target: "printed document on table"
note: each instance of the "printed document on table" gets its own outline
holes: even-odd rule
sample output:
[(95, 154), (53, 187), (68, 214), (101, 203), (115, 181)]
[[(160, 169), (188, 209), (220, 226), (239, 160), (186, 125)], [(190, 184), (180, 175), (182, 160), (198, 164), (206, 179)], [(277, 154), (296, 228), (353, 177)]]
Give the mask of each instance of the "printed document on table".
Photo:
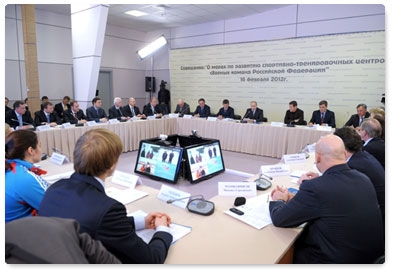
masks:
[(242, 215), (238, 215), (234, 213), (229, 210), (224, 211), (224, 213), (233, 217), (257, 229), (261, 229), (266, 226), (272, 223), (270, 215), (269, 206), (270, 197), (270, 193), (266, 193), (247, 199), (246, 204), (242, 206), (238, 206), (237, 209), (242, 211), (245, 213)]
[(124, 205), (128, 204), (141, 198), (148, 195), (148, 193), (131, 188), (126, 189), (122, 190), (114, 187), (109, 187), (105, 189), (106, 195), (118, 201)]

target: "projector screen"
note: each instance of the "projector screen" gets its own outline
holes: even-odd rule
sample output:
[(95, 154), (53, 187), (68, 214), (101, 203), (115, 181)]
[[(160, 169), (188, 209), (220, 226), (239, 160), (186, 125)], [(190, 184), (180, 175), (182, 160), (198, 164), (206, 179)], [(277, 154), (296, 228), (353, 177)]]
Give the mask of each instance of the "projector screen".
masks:
[(211, 108), (211, 112), (216, 114), (222, 105), (222, 99), (228, 99), (236, 114), (243, 116), (251, 101), (255, 99), (269, 121), (283, 121), (285, 113), (291, 100), (296, 100), (300, 109), (304, 110), (305, 120), (309, 121), (313, 111), (318, 109), (318, 101), (323, 100), (328, 100), (328, 109), (335, 112), (336, 122), (337, 127), (342, 127), (352, 114), (356, 114), (356, 106), (360, 103), (365, 103), (370, 108), (384, 106), (380, 101), (385, 91), (385, 31), (311, 37), (247, 43), (217, 45), (204, 47), (170, 50), (171, 104), (174, 111), (178, 98), (184, 98), (193, 112), (198, 104), (198, 99), (202, 97)]

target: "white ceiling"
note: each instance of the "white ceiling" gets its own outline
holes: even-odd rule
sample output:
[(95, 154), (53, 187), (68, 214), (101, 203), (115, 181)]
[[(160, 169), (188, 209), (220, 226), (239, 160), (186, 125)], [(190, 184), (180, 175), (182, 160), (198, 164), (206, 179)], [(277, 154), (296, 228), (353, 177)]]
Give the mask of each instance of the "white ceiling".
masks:
[[(112, 25), (139, 30), (145, 32), (153, 31), (163, 29), (197, 24), (214, 21), (218, 21), (233, 18), (239, 18), (283, 7), (288, 5), (274, 4), (162, 4), (110, 4), (107, 22)], [(35, 4), (36, 8), (61, 14), (70, 14), (70, 4)], [(142, 11), (150, 14), (142, 17), (135, 17), (125, 14), (125, 12), (133, 9)]]

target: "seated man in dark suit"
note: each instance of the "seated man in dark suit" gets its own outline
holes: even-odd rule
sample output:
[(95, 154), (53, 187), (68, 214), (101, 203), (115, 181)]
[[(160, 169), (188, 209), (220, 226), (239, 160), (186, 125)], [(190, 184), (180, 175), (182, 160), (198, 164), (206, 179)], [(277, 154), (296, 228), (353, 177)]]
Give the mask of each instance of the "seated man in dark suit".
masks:
[(143, 113), (146, 117), (150, 116), (154, 116), (157, 118), (163, 117), (162, 116), (162, 111), (160, 107), (158, 105), (158, 101), (156, 97), (152, 97), (150, 101), (151, 102), (144, 106)]
[(85, 124), (87, 119), (83, 111), (84, 110), (79, 109), (79, 106), (78, 101), (71, 101), (70, 106), (70, 107), (68, 110), (64, 111), (64, 121), (65, 123), (69, 122), (71, 124)]
[(70, 97), (68, 96), (64, 96), (62, 102), (59, 103), (55, 105), (55, 110), (58, 116), (62, 119), (63, 119), (63, 112), (71, 108), (70, 107), (69, 101), (70, 103)]
[(257, 122), (262, 122), (266, 121), (266, 117), (265, 119), (263, 110), (257, 107), (257, 102), (255, 101), (251, 101), (250, 104), (250, 108), (247, 109), (245, 114), (243, 118), (243, 121), (252, 122), (252, 123)]
[(131, 118), (125, 115), (124, 114), (122, 110), (122, 99), (118, 97), (117, 97), (115, 98), (114, 99), (114, 105), (110, 108), (109, 109), (109, 119), (117, 119), (121, 121), (126, 121), (130, 119)]
[(102, 100), (98, 97), (94, 97), (92, 100), (92, 106), (86, 109), (86, 113), (87, 119), (88, 121), (103, 122), (107, 122), (108, 120), (107, 116), (104, 110), (103, 108), (102, 110)]
[(300, 236), (295, 241), (293, 263), (331, 263), (340, 264), (373, 263), (379, 257), (383, 255), (385, 250), (384, 237), (384, 230), (375, 190), (370, 179), (359, 171), (351, 169), (346, 163), (345, 148), (343, 142), (338, 136), (328, 135), (321, 138), (315, 146), (315, 159), (317, 168), (323, 174), (308, 172), (299, 179), (300, 186), (297, 194), (292, 194), (285, 188), (279, 186), (271, 192), (272, 201), (268, 204), (273, 225), (280, 227), (296, 227), (306, 222), (306, 224)]
[(319, 110), (313, 111), (311, 119), (309, 123), (309, 126), (316, 124), (323, 126), (330, 126), (334, 128), (336, 127), (335, 120), (335, 113), (327, 109), (328, 104), (326, 100), (323, 100), (319, 102)]
[(380, 163), (385, 170), (385, 144), (384, 140), (380, 137), (381, 135), (381, 127), (380, 123), (376, 119), (368, 118), (362, 123), (361, 128), (359, 132), (364, 143), (363, 147), (362, 149), (368, 152), (374, 156)]
[(174, 113), (178, 113), (180, 115), (178, 116), (183, 116), (185, 114), (189, 115), (190, 113), (190, 106), (183, 100), (185, 99), (180, 98), (179, 100), (178, 98), (178, 103), (177, 105)]
[(229, 101), (228, 99), (224, 99), (222, 103), (223, 105), (223, 106), (219, 111), (217, 114), (218, 119), (229, 118), (233, 119), (234, 117), (234, 110), (233, 108), (229, 106)]
[(306, 123), (304, 119), (304, 111), (298, 108), (297, 106), (297, 102), (295, 101), (290, 101), (289, 104), (289, 110), (287, 110), (284, 119), (284, 123), (286, 124), (305, 125), (306, 125)]
[(383, 222), (384, 224), (385, 216), (385, 171), (378, 160), (372, 155), (368, 152), (362, 150), (363, 144), (361, 137), (356, 130), (350, 127), (344, 127), (336, 130), (333, 134), (340, 137), (343, 141), (345, 146), (346, 152), (347, 163), (350, 168), (355, 169), (367, 175), (370, 179), (375, 189), (378, 201), (381, 211)]
[(31, 116), (29, 111), (26, 111), (26, 107), (24, 102), (19, 100), (14, 102), (13, 106), (13, 110), (7, 112), (5, 116), (5, 122), (9, 124), (13, 129), (19, 130), (26, 129), (30, 129), (34, 128), (33, 120)]
[(367, 105), (365, 104), (358, 104), (356, 108), (357, 110), (357, 114), (353, 114), (350, 118), (345, 124), (344, 126), (353, 126), (353, 127), (358, 129), (359, 131), (360, 126), (365, 118), (369, 118), (370, 117), (370, 113), (367, 110)]
[(196, 109), (193, 114), (194, 114), (195, 118), (196, 117), (206, 118), (210, 116), (210, 108), (207, 104), (206, 106), (205, 100), (204, 98), (200, 98), (198, 101), (198, 105), (199, 104), (196, 108)]
[(131, 98), (130, 96), (128, 105), (127, 105), (122, 108), (124, 115), (131, 118), (135, 117), (140, 118), (145, 118), (146, 116), (140, 112), (139, 108), (135, 105), (136, 103), (135, 99), (132, 96)]
[(36, 111), (35, 114), (34, 122), (36, 126), (45, 125), (49, 124), (48, 125), (52, 127), (53, 127), (62, 123), (61, 119), (59, 118), (57, 114), (54, 110), (54, 107), (52, 103), (48, 101), (43, 103), (43, 109), (39, 111)]
[[(87, 232), (94, 240), (98, 240), (123, 263), (138, 263), (142, 264), (157, 263), (164, 263), (173, 238), (170, 232), (171, 219), (167, 214), (160, 212), (150, 213), (146, 216), (128, 216), (124, 205), (116, 200), (107, 196), (105, 190), (106, 178), (112, 176), (123, 149), (121, 139), (112, 131), (102, 128), (87, 130), (76, 142), (73, 159), (75, 171), (69, 179), (62, 179), (55, 183), (45, 192), (39, 211), (40, 216), (68, 218), (77, 220), (81, 226), (80, 232)], [(155, 229), (153, 237), (147, 245), (136, 233), (136, 229)]]

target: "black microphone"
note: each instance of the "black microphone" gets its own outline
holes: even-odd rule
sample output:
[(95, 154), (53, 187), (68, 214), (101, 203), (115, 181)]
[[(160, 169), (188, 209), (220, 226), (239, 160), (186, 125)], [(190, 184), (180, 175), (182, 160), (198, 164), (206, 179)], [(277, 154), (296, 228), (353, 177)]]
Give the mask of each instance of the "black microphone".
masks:
[(201, 195), (195, 195), (193, 196), (187, 197), (176, 199), (170, 199), (166, 201), (169, 205), (170, 204), (176, 201), (187, 199), (197, 197), (201, 197), (200, 199), (204, 200), (204, 197)]
[[(29, 125), (33, 127), (33, 128), (30, 129), (35, 129), (35, 126), (33, 124), (22, 121), (23, 124), (25, 125)], [(11, 121), (18, 122), (19, 125), (19, 120), (14, 119), (10, 119), (13, 120)]]
[(250, 114), (251, 110), (250, 108), (245, 115), (243, 117), (240, 122), (243, 123), (247, 123), (247, 121), (243, 120)]
[(295, 127), (295, 124), (291, 123), (293, 122), (293, 120), (289, 120), (291, 121), (287, 124), (287, 127)]

